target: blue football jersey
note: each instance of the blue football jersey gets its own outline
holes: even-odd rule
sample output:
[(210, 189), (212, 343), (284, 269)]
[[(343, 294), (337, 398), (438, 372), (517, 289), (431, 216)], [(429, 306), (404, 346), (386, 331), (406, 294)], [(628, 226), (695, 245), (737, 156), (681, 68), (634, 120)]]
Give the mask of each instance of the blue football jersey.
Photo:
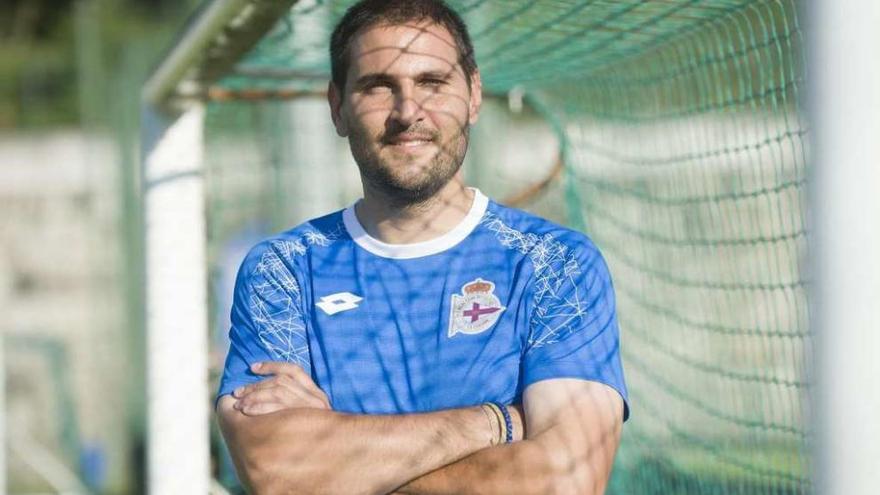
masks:
[(368, 235), (355, 216), (354, 206), (311, 221), (257, 244), (245, 258), (237, 276), (231, 313), (230, 346), (218, 395), (230, 394), (236, 387), (264, 379), (248, 370), (251, 364), (262, 361), (288, 361), (302, 366), (330, 399), (333, 410), (361, 414), (412, 413), (471, 406), (491, 401), (507, 404), (519, 402), (524, 389), (537, 381), (563, 377), (597, 381), (611, 386), (626, 400), (627, 394), (620, 359), (615, 299), (608, 268), (594, 244), (583, 234), (522, 211), (502, 206), (476, 190), (471, 210), (457, 227), (439, 238), (412, 244), (386, 244)]

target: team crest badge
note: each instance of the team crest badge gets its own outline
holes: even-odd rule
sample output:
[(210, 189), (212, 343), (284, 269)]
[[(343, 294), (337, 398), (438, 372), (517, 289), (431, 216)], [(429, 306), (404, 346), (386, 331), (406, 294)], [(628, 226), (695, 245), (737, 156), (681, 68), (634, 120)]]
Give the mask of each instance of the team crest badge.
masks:
[(481, 333), (492, 327), (497, 321), (505, 309), (498, 297), (494, 294), (495, 284), (479, 278), (462, 286), (462, 295), (454, 294), (452, 296), (450, 320), (448, 334), (450, 338), (459, 333), (472, 335)]

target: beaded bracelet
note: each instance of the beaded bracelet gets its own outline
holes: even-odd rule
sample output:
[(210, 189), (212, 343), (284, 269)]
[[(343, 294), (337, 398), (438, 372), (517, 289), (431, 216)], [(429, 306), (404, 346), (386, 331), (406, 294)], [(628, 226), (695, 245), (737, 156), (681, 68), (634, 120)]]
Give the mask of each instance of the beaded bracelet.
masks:
[(511, 416), (508, 409), (506, 405), (500, 404), (496, 404), (502, 413), (505, 425), (505, 443), (512, 443), (513, 439), (513, 425)]

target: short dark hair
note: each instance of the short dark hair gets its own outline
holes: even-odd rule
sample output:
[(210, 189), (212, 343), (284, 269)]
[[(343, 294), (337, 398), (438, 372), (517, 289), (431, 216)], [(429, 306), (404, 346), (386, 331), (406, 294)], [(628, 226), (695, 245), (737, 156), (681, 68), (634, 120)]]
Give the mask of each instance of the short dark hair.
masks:
[(442, 0), (362, 0), (349, 8), (334, 29), (330, 42), (330, 49), (332, 81), (340, 91), (344, 91), (349, 64), (350, 47), (352, 39), (363, 29), (381, 24), (390, 24), (395, 25), (411, 22), (430, 21), (445, 28), (453, 36), (459, 55), (459, 62), (466, 76), (468, 87), (477, 68), (473, 47), (466, 25), (461, 17)]

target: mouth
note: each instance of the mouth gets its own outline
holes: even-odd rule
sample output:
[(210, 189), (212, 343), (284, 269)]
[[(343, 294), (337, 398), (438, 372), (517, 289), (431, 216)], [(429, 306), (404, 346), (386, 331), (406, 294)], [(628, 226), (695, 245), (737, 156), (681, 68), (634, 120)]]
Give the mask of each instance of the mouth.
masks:
[(416, 149), (430, 145), (434, 143), (434, 139), (433, 136), (421, 135), (398, 135), (384, 141), (385, 145), (400, 149)]

